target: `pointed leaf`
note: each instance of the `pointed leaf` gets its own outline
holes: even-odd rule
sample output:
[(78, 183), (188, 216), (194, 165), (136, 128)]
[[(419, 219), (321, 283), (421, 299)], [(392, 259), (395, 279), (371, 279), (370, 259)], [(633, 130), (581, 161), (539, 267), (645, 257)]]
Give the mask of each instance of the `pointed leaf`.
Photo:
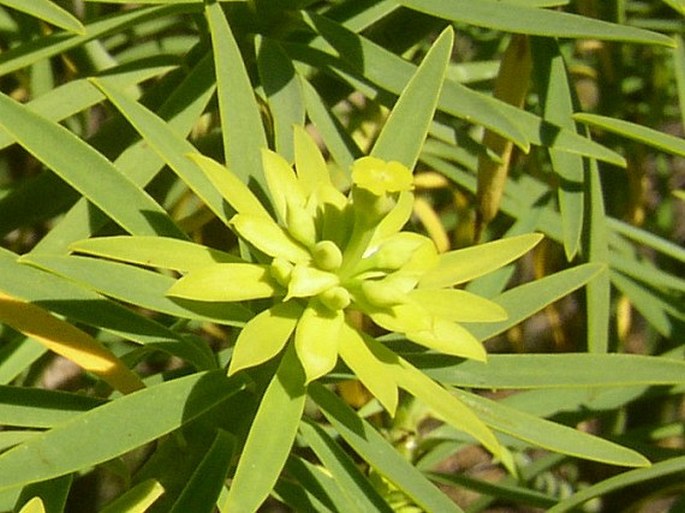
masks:
[(270, 150), (265, 149), (261, 151), (262, 159), (262, 166), (269, 192), (279, 219), (283, 224), (287, 223), (289, 206), (293, 204), (297, 207), (303, 208), (305, 206), (306, 198), (294, 172), (289, 163), (281, 156)]
[(507, 313), (499, 304), (467, 291), (456, 289), (436, 289), (420, 288), (410, 292), (409, 297), (418, 303), (432, 314), (437, 317), (456, 322), (488, 322), (503, 321), (507, 319)]
[(296, 75), (293, 64), (279, 43), (273, 39), (261, 36), (258, 41), (258, 51), (257, 62), (262, 86), (266, 95), (273, 124), (275, 150), (289, 161), (293, 160), (294, 155), (293, 132), (293, 126), (302, 126), (305, 122), (305, 110), (300, 81)]
[(240, 236), (261, 251), (272, 257), (280, 257), (295, 263), (308, 263), (311, 259), (311, 253), (296, 241), (282, 228), (269, 218), (247, 214), (237, 214), (231, 220), (231, 225)]
[(602, 270), (602, 266), (591, 264), (586, 264), (562, 271), (506, 291), (496, 298), (494, 300), (508, 312), (509, 316), (506, 321), (484, 324), (475, 324), (469, 327), (471, 332), (482, 341), (492, 337), (521, 322), (546, 306), (584, 285), (597, 276)]
[(264, 362), (276, 356), (283, 348), (294, 331), (303, 310), (299, 303), (292, 301), (279, 303), (260, 313), (248, 322), (241, 331), (236, 342), (230, 362), (228, 373), (229, 376), (242, 369), (254, 366)]
[(459, 390), (452, 390), (464, 403), (478, 412), (480, 418), (492, 428), (496, 430), (526, 441), (552, 451), (587, 459), (616, 465), (631, 466), (645, 466), (650, 464), (647, 459), (635, 451), (572, 428), (541, 419), (491, 400)]
[(239, 263), (240, 259), (225, 252), (187, 241), (162, 237), (128, 236), (114, 236), (87, 239), (73, 243), (69, 246), (71, 251), (146, 266), (185, 272), (217, 263)]
[(440, 288), (466, 282), (477, 277), (487, 274), (513, 261), (532, 249), (542, 238), (542, 234), (528, 234), (499, 240), (459, 250), (449, 252), (441, 255), (437, 264), (421, 277), (418, 287), (425, 288)]
[(614, 24), (592, 18), (551, 10), (541, 9), (508, 3), (505, 9), (498, 0), (480, 0), (476, 3), (466, 0), (452, 0), (448, 3), (437, 0), (400, 0), (401, 5), (445, 19), (463, 22), (469, 24), (507, 32), (567, 38), (587, 38), (605, 40), (613, 40), (672, 46), (674, 42), (669, 38), (660, 34), (639, 29), (631, 26)]
[(445, 354), (478, 360), (481, 361), (486, 361), (486, 352), (483, 346), (468, 330), (456, 323), (437, 318), (433, 320), (431, 328), (427, 330), (415, 331), (407, 332), (406, 335), (408, 339), (429, 348)]
[(0, 4), (24, 12), (42, 20), (75, 33), (83, 35), (85, 33), (85, 29), (79, 20), (71, 14), (54, 3), (47, 0), (33, 0), (29, 3), (22, 0), (0, 0)]
[(268, 267), (255, 264), (243, 263), (227, 263), (207, 266), (192, 271), (174, 283), (167, 292), (167, 296), (182, 298), (200, 301), (226, 301), (231, 302), (270, 297), (276, 294), (278, 287), (270, 275)]
[(209, 27), (216, 71), (217, 89), (217, 96), (221, 118), (223, 143), (226, 163), (246, 184), (251, 178), (264, 185), (261, 163), (260, 151), (268, 146), (261, 118), (260, 111), (240, 49), (235, 39), (219, 2), (210, 2), (205, 5), (205, 13)]
[(643, 126), (623, 120), (595, 114), (585, 113), (578, 113), (573, 115), (574, 119), (583, 123), (600, 128), (648, 145), (668, 153), (682, 157), (685, 156), (685, 139), (671, 135)]
[(451, 55), (454, 36), (453, 30), (449, 26), (437, 39), (402, 92), (384, 125), (370, 154), (387, 161), (394, 160), (399, 161), (411, 170), (415, 166), (438, 102), (446, 69)]
[(341, 328), (339, 354), (342, 359), (360, 381), (388, 412), (391, 416), (395, 415), (398, 402), (398, 389), (391, 370), (382, 359), (383, 355), (374, 354), (375, 343), (370, 345), (365, 342), (365, 337), (345, 322)]
[(225, 510), (246, 513), (254, 513), (270, 493), (278, 478), (290, 452), (304, 408), (306, 398), (305, 375), (295, 353), (294, 348), (291, 344), (286, 351), (275, 375), (264, 394), (246, 441), (226, 500), (224, 504)]
[(203, 171), (214, 186), (221, 194), (226, 201), (239, 213), (271, 218), (269, 214), (262, 204), (243, 182), (231, 171), (214, 160), (198, 153), (191, 153), (186, 155), (188, 159), (196, 163)]
[(296, 125), (294, 128), (294, 144), (295, 164), (299, 183), (301, 188), (307, 196), (311, 195), (318, 187), (332, 187), (332, 183), (326, 163), (323, 156), (316, 143), (302, 126)]
[(19, 513), (46, 513), (46, 511), (42, 499), (39, 497), (34, 497), (27, 502), (19, 511)]
[(142, 380), (111, 352), (92, 337), (68, 323), (52, 315), (41, 307), (15, 298), (0, 292), (0, 321), (29, 336), (40, 342), (52, 351), (70, 360), (84, 369), (97, 375), (115, 389), (123, 393), (129, 393), (144, 387)]
[(180, 136), (172, 126), (157, 115), (119, 90), (98, 79), (90, 79), (92, 83), (102, 91), (108, 99), (122, 114), (143, 138), (145, 142), (181, 179), (188, 187), (194, 191), (219, 219), (227, 222), (222, 198), (218, 190), (213, 185), (199, 166), (184, 156), (197, 151), (185, 138)]

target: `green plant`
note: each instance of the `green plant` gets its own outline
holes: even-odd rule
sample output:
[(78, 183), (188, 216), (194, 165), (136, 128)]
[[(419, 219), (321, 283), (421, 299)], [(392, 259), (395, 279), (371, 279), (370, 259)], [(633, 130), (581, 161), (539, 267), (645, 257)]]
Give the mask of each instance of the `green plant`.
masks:
[[(0, 56), (2, 87), (12, 95), (0, 94), (0, 130), (8, 187), (0, 196), (0, 224), (8, 249), (0, 249), (0, 380), (0, 444), (0, 508), (27, 511), (256, 511), (269, 496), (297, 511), (462, 511), (437, 485), (480, 492), (470, 511), (484, 510), (493, 501), (564, 511), (592, 498), (648, 480), (672, 495), (685, 464), (678, 451), (652, 442), (668, 436), (682, 444), (682, 329), (682, 248), (655, 233), (674, 230), (667, 222), (641, 229), (606, 215), (621, 207), (634, 225), (644, 204), (633, 197), (621, 204), (600, 181), (602, 165), (635, 166), (644, 145), (682, 157), (683, 140), (619, 118), (633, 113), (653, 122), (675, 104), (676, 90), (652, 99), (636, 47), (670, 59), (663, 69), (685, 84), (682, 41), (625, 23), (626, 12), (648, 24), (661, 11), (640, 12), (638, 2), (617, 3), (613, 23), (592, 18), (593, 2), (578, 2), (579, 15), (557, 9), (566, 1), (357, 1), (145, 2), (121, 9), (112, 2), (78, 2), (79, 18), (50, 0), (21, 5), (5, 0), (0, 14), (7, 51)], [(542, 311), (557, 316), (554, 304), (585, 287), (585, 332), (552, 324), (553, 336), (579, 338), (567, 354), (529, 354), (528, 347), (486, 355), (483, 341), (514, 340), (518, 324)], [(627, 95), (637, 89), (645, 99), (634, 108), (609, 104), (595, 113), (581, 112), (575, 90), (584, 66), (607, 72), (601, 64), (583, 62), (572, 46), (583, 40), (611, 41), (625, 51), (610, 77), (597, 78), (596, 88), (617, 80)], [(438, 466), (479, 445), (490, 451), (480, 459), (503, 470), (496, 480), (438, 471)], [(38, 382), (52, 361), (47, 349), (81, 366), (74, 392), (46, 389)], [(633, 305), (649, 323), (639, 355), (623, 354), (630, 325), (625, 305)], [(589, 483), (582, 460), (610, 466), (643, 467)], [(654, 424), (630, 421), (645, 397), (659, 406)], [(460, 64), (452, 52), (467, 40), (486, 55)], [(78, 485), (99, 477), (99, 496), (86, 506)], [(523, 254), (529, 261), (517, 269), (538, 269), (536, 280), (511, 279)], [(544, 480), (576, 491), (569, 499), (540, 485)], [(516, 395), (489, 398), (473, 390), (518, 390)], [(462, 249), (452, 250), (448, 230), (458, 234)], [(474, 201), (455, 211), (452, 204), (473, 194)], [(576, 122), (600, 130), (597, 142)], [(659, 254), (646, 259), (640, 247)], [(683, 10), (676, 1), (661, 8)]]

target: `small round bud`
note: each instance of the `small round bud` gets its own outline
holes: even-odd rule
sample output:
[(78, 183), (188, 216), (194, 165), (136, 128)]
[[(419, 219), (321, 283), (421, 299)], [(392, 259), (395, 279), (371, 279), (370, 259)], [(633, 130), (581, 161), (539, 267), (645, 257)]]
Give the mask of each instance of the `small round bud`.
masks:
[(333, 311), (345, 309), (351, 302), (351, 298), (349, 292), (344, 288), (340, 286), (336, 286), (328, 289), (319, 295), (318, 298), (326, 307)]
[(270, 273), (275, 280), (282, 286), (287, 287), (290, 281), (294, 265), (282, 257), (276, 257), (272, 262), (270, 268)]
[(320, 269), (326, 271), (332, 271), (340, 268), (343, 258), (341, 251), (335, 243), (329, 240), (324, 240), (315, 244), (311, 252), (315, 265)]

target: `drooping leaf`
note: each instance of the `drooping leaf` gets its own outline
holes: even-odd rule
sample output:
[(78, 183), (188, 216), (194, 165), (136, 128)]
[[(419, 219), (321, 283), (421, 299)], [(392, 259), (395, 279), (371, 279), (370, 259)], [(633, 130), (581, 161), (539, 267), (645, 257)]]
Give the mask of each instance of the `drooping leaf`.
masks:
[(48, 0), (35, 0), (31, 2), (23, 2), (19, 0), (1, 0), (0, 4), (24, 12), (42, 20), (75, 33), (83, 35), (85, 30), (81, 22), (70, 13)]
[(0, 292), (0, 321), (44, 344), (47, 348), (75, 363), (84, 369), (97, 375), (115, 389), (123, 393), (129, 393), (144, 387), (143, 381), (118, 358), (114, 354), (85, 332), (54, 316), (39, 306), (16, 298)]
[(299, 360), (303, 367), (306, 377), (306, 383), (315, 380), (331, 371), (337, 362), (340, 332), (344, 319), (344, 310), (330, 310), (314, 298), (309, 302), (298, 323), (295, 331), (294, 344)]

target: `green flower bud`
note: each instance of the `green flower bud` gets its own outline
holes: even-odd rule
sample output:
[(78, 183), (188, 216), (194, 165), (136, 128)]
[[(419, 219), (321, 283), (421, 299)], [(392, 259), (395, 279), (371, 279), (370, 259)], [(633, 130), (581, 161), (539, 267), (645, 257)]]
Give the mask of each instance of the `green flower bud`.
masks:
[(281, 257), (277, 257), (273, 259), (270, 268), (270, 274), (281, 286), (288, 287), (293, 269), (294, 267), (292, 263)]
[(351, 302), (351, 298), (349, 292), (344, 288), (340, 286), (336, 286), (328, 289), (319, 295), (318, 298), (326, 307), (333, 311), (345, 309)]
[(315, 265), (320, 269), (326, 271), (333, 271), (341, 267), (343, 257), (341, 251), (335, 243), (329, 240), (324, 240), (317, 243), (312, 249), (312, 255)]
[(292, 203), (287, 203), (287, 230), (294, 239), (307, 246), (314, 244), (317, 238), (315, 222), (311, 214), (307, 212), (304, 208)]
[(284, 301), (294, 297), (309, 297), (317, 295), (332, 287), (339, 285), (339, 278), (334, 274), (320, 270), (316, 268), (304, 265), (295, 265), (290, 277), (287, 294)]
[(361, 292), (369, 303), (375, 306), (386, 307), (402, 304), (406, 301), (406, 296), (403, 290), (394, 283), (383, 280), (364, 280), (361, 285)]

